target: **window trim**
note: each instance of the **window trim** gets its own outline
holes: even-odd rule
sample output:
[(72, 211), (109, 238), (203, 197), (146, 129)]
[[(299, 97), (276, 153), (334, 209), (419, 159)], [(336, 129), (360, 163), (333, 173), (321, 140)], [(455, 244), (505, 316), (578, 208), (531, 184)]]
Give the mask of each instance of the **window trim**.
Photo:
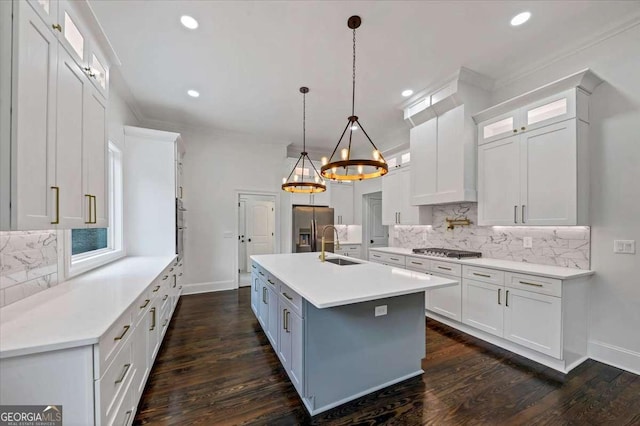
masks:
[[(124, 167), (122, 150), (116, 145), (110, 141), (108, 145), (108, 180), (109, 202), (109, 222), (107, 233), (107, 247), (105, 248), (84, 253), (72, 255), (72, 230), (64, 230), (65, 270), (65, 278), (68, 279), (104, 265), (126, 256), (124, 241), (123, 206), (124, 190), (123, 181)], [(112, 192), (117, 190), (119, 194)]]

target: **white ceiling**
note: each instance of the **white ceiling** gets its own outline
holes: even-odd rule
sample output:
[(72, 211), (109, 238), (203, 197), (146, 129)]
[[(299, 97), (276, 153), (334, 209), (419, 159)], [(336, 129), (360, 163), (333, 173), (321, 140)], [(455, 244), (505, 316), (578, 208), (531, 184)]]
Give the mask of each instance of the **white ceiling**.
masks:
[[(357, 33), (358, 43), (356, 113), (374, 141), (382, 146), (393, 146), (392, 135), (405, 127), (399, 105), (405, 100), (400, 93), (408, 87), (417, 91), (438, 83), (464, 66), (500, 81), (569, 52), (640, 13), (640, 1), (274, 1), (134, 1), (92, 0), (91, 5), (122, 62), (120, 70), (144, 119), (164, 121), (183, 125), (241, 131), (298, 144), (301, 140), (301, 96), (297, 89), (303, 85), (311, 87), (307, 99), (307, 142), (315, 146), (334, 146), (350, 114), (352, 34), (346, 25), (347, 18), (355, 13), (364, 21)], [(520, 27), (510, 27), (509, 19), (525, 9), (532, 12), (532, 20)], [(195, 30), (187, 30), (178, 21), (183, 13), (195, 17), (201, 26)], [(188, 89), (198, 90), (202, 95), (195, 100), (186, 95)]]

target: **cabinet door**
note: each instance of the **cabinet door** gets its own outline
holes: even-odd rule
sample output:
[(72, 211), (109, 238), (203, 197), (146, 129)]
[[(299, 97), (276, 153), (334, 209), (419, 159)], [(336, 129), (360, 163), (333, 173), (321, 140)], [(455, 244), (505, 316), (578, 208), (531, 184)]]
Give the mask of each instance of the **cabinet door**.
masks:
[(504, 287), (468, 279), (463, 279), (462, 288), (462, 322), (470, 326), (474, 327), (491, 334), (502, 337), (503, 333), (503, 305), (505, 292)]
[(60, 228), (68, 229), (75, 228), (84, 228), (86, 223), (90, 222), (88, 197), (84, 190), (83, 175), (83, 126), (85, 110), (85, 85), (89, 85), (86, 76), (67, 52), (63, 49), (59, 49), (58, 56), (58, 86), (56, 138), (56, 181), (59, 188), (59, 196)]
[(437, 120), (438, 119), (434, 118), (410, 130), (410, 145), (412, 161), (415, 166), (410, 168), (411, 181), (411, 188), (412, 202), (419, 202), (420, 197), (435, 194), (437, 190)]
[(160, 344), (160, 334), (161, 326), (158, 299), (156, 297), (147, 315), (148, 319), (147, 323), (148, 329), (148, 345), (147, 349), (148, 361), (149, 366), (152, 366), (158, 351)]
[(64, 48), (71, 56), (76, 63), (85, 71), (88, 63), (87, 58), (87, 37), (88, 31), (84, 28), (83, 23), (73, 1), (67, 0), (58, 0), (58, 22), (61, 27), (59, 40)]
[[(427, 309), (431, 311), (460, 322), (462, 319), (461, 313), (462, 309), (462, 287), (460, 283), (456, 284), (456, 285), (427, 291), (428, 295), (426, 297), (427, 305)], [(455, 277), (434, 273), (431, 274), (435, 276), (461, 281), (460, 277)]]
[(411, 168), (403, 168), (397, 172), (399, 179), (400, 188), (399, 189), (400, 198), (398, 207), (399, 211), (398, 219), (399, 224), (408, 225), (420, 225), (419, 208), (420, 207), (412, 205), (411, 182)]
[(441, 194), (450, 194), (458, 192), (466, 188), (464, 180), (465, 172), (463, 169), (465, 162), (464, 142), (469, 138), (465, 139), (465, 117), (464, 104), (459, 106), (444, 113), (437, 118), (437, 166), (436, 193)]
[(15, 230), (31, 230), (56, 228), (52, 223), (56, 221), (56, 199), (55, 166), (56, 92), (58, 43), (54, 35), (36, 13), (33, 8), (24, 2), (17, 2), (17, 17), (14, 32), (15, 53), (14, 66), (19, 72), (14, 73), (12, 150), (15, 154), (15, 179), (12, 190), (12, 212), (11, 227)]
[(529, 131), (572, 118), (576, 117), (576, 89), (574, 88), (541, 100), (526, 106), (522, 110), (524, 122), (520, 130), (523, 131)]
[(280, 359), (285, 370), (289, 372), (291, 365), (291, 333), (287, 324), (291, 315), (289, 307), (283, 300), (278, 300), (278, 313), (279, 311), (278, 320), (278, 331), (279, 343), (276, 351)]
[(251, 307), (257, 318), (258, 314), (258, 307), (260, 287), (260, 282), (258, 277), (256, 273), (252, 273), (251, 278)]
[(513, 342), (562, 360), (562, 335), (561, 298), (515, 289), (506, 288), (505, 298), (504, 337)]
[(150, 365), (148, 362), (148, 343), (149, 329), (148, 318), (144, 317), (136, 327), (132, 336), (132, 356), (133, 360), (132, 364), (134, 369), (132, 382), (131, 386), (134, 386), (135, 402), (140, 397), (144, 389), (145, 381), (150, 369)]
[(304, 320), (294, 312), (289, 312), (288, 315), (287, 326), (290, 332), (291, 346), (291, 353), (289, 375), (294, 386), (300, 395), (304, 397), (304, 377), (303, 373), (304, 367), (304, 346)]
[(382, 179), (382, 225), (393, 225), (398, 224), (398, 214), (400, 211), (402, 196), (401, 179), (400, 172), (396, 170), (385, 175)]
[(83, 152), (86, 184), (85, 193), (91, 195), (90, 211), (91, 215), (89, 227), (97, 227), (102, 228), (109, 226), (108, 215), (109, 208), (108, 189), (109, 174), (107, 165), (108, 158), (107, 154), (108, 150), (107, 134), (106, 101), (94, 87), (87, 85), (86, 89), (84, 123), (84, 131)]
[(54, 0), (28, 0), (28, 3), (32, 6), (35, 11), (44, 21), (46, 25), (51, 32), (58, 31), (52, 27), (58, 23), (58, 1)]
[(269, 287), (268, 287), (267, 291), (268, 303), (268, 315), (267, 328), (266, 333), (271, 342), (273, 347), (277, 350), (278, 344), (278, 338), (279, 316), (278, 296), (276, 292)]
[(353, 213), (354, 207), (353, 188), (353, 184), (347, 183), (331, 183), (330, 185), (331, 189), (330, 194), (331, 201), (329, 206), (334, 208), (334, 216), (336, 224), (353, 224)]
[(259, 301), (259, 314), (258, 319), (262, 326), (264, 332), (267, 333), (268, 328), (269, 312), (268, 305), (269, 301), (268, 296), (268, 289), (266, 285), (262, 280), (260, 280)]
[(572, 119), (531, 131), (522, 135), (521, 150), (521, 198), (520, 222), (529, 225), (577, 225), (577, 154), (576, 119)]
[(478, 124), (478, 142), (480, 145), (509, 137), (519, 133), (519, 129), (523, 121), (521, 117), (522, 111), (520, 110), (516, 110), (495, 117)]
[(482, 226), (489, 225), (514, 225), (520, 223), (520, 157), (519, 136), (514, 136), (503, 140), (482, 145), (478, 149), (478, 224)]

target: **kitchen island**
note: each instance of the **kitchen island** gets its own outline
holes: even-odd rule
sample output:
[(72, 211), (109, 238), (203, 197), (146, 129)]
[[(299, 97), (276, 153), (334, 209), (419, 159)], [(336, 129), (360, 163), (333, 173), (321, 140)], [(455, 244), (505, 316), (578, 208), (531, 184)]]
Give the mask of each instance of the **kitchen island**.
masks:
[[(363, 261), (354, 262), (350, 258), (332, 255), (323, 263), (318, 258), (318, 252), (292, 254), (266, 255), (252, 256), (251, 306), (263, 329), (310, 414), (314, 415), (375, 391), (423, 373), (421, 362), (425, 355), (425, 290), (457, 285), (458, 281)], [(340, 265), (331, 262), (345, 262)]]

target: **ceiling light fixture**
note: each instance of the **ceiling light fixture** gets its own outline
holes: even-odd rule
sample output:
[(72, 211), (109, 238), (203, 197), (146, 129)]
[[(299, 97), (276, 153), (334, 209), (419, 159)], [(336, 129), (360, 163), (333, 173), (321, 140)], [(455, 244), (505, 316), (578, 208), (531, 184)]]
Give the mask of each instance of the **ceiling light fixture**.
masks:
[[(352, 110), (347, 123), (329, 159), (323, 156), (322, 161), (321, 173), (323, 177), (333, 180), (361, 180), (375, 178), (385, 175), (388, 171), (388, 167), (382, 155), (373, 142), (359, 121), (359, 119), (355, 114), (355, 93), (356, 71), (356, 30), (361, 24), (361, 18), (358, 16), (351, 16), (348, 20), (347, 25), (353, 32), (353, 62), (352, 85)], [(373, 148), (372, 155), (373, 159), (351, 159), (351, 150), (353, 131), (356, 124)], [(343, 148), (340, 152), (340, 158), (334, 161), (333, 159), (346, 133), (349, 128), (348, 148)]]
[(408, 97), (412, 95), (414, 93), (413, 90), (409, 89), (408, 89), (406, 90), (405, 90), (401, 93), (403, 97)]
[[(288, 177), (283, 178), (281, 188), (285, 191), (293, 193), (318, 193), (326, 191), (326, 185), (320, 174), (306, 152), (306, 95), (310, 89), (306, 87), (302, 87), (298, 90), (303, 94), (303, 149), (299, 158)], [(308, 162), (313, 170), (313, 181), (305, 181), (305, 162)], [(301, 162), (301, 173), (299, 176), (296, 172)], [(291, 179), (293, 175), (293, 180)]]
[(194, 90), (188, 90), (187, 93), (190, 96), (196, 98), (200, 96), (200, 93), (198, 91)]
[(510, 22), (512, 26), (518, 26), (523, 24), (529, 20), (531, 16), (531, 13), (527, 11), (528, 12), (523, 12), (518, 14), (512, 18)]
[(192, 17), (187, 15), (183, 15), (180, 19), (182, 25), (189, 29), (194, 29), (198, 28), (199, 24), (198, 24), (197, 20)]

